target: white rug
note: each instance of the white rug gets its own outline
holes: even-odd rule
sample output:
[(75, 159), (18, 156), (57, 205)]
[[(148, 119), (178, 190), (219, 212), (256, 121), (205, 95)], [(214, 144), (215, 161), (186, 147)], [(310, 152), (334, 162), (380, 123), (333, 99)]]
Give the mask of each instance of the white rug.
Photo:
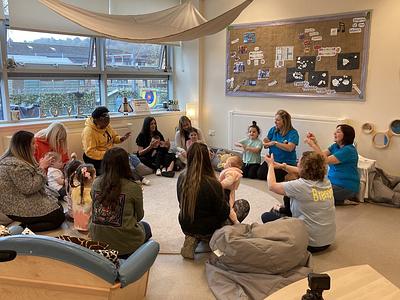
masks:
[[(147, 176), (145, 177), (151, 180), (151, 186), (144, 186), (144, 220), (148, 222), (152, 229), (153, 239), (160, 243), (160, 253), (167, 254), (171, 254), (179, 253), (184, 240), (184, 236), (181, 230), (178, 220), (178, 216), (179, 210), (176, 192), (176, 185), (178, 174), (174, 178), (158, 177), (154, 175)], [(250, 224), (256, 222), (261, 223), (260, 217), (262, 213), (271, 209), (274, 204), (279, 202), (273, 197), (266, 193), (267, 185), (265, 181), (265, 190), (257, 189), (249, 185), (252, 180), (248, 179), (242, 179), (240, 186), (236, 194), (236, 199), (242, 198), (248, 200), (251, 208), (248, 217), (242, 222)], [(262, 185), (264, 188), (264, 181)]]

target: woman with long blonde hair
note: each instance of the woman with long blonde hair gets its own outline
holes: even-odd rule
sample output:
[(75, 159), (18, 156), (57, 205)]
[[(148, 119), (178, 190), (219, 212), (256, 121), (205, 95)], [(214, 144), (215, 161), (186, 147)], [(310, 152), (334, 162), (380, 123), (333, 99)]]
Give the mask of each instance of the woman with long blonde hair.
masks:
[(8, 150), (0, 157), (0, 188), (1, 192), (0, 201), (0, 212), (12, 220), (21, 222), (24, 226), (28, 226), (33, 231), (43, 231), (55, 229), (61, 225), (64, 220), (64, 215), (62, 207), (57, 202), (57, 196), (46, 187), (47, 179), (43, 171), (49, 167), (53, 159), (49, 155), (42, 158), (38, 164), (33, 155), (34, 151), (34, 137), (33, 133), (25, 131), (18, 131), (12, 136)]
[[(299, 135), (296, 129), (292, 126), (290, 114), (286, 111), (281, 109), (275, 115), (275, 126), (269, 130), (267, 136), (263, 141), (264, 148), (269, 149), (269, 154), (273, 154), (277, 163), (286, 163), (287, 165), (296, 166), (297, 163), (296, 148), (299, 142)], [(258, 179), (265, 180), (267, 179), (268, 167), (267, 163), (263, 162), (259, 168), (257, 174)], [(275, 173), (277, 182), (283, 182), (287, 173), (285, 170), (277, 169)]]
[(39, 161), (49, 152), (58, 152), (62, 157), (62, 161), (64, 164), (69, 160), (67, 142), (67, 132), (65, 127), (62, 123), (54, 122), (46, 128), (41, 130), (35, 134), (35, 151), (34, 155), (37, 161)]
[(217, 179), (211, 164), (208, 148), (204, 143), (194, 143), (190, 147), (187, 154), (187, 169), (179, 176), (177, 184), (177, 193), (180, 209), (179, 220), (182, 230), (185, 235), (185, 241), (180, 254), (185, 258), (194, 259), (194, 251), (199, 240), (209, 240), (214, 232), (226, 224), (233, 224), (229, 220), (230, 213), (243, 216), (240, 221), (245, 218), (247, 214), (242, 212), (239, 205), (235, 205), (236, 203), (244, 200), (237, 200), (230, 210), (229, 201), (225, 196), (221, 183)]

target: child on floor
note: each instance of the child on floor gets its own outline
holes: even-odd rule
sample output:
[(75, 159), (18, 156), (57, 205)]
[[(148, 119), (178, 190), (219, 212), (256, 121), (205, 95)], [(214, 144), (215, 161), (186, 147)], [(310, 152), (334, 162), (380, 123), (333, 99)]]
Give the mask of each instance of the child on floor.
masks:
[(66, 195), (64, 199), (67, 203), (67, 210), (68, 208), (66, 215), (67, 220), (72, 221), (73, 221), (73, 210), (72, 205), (73, 207), (71, 196), (73, 179), (76, 178), (75, 174), (79, 166), (83, 164), (83, 162), (74, 158), (67, 162), (67, 163), (64, 168), (64, 175), (65, 181)]
[(248, 131), (248, 138), (241, 140), (234, 145), (243, 149), (243, 177), (253, 179), (257, 178), (257, 172), (261, 162), (261, 155), (260, 155), (263, 145), (262, 141), (258, 138), (260, 134), (260, 129), (255, 120), (254, 122), (253, 120), (252, 125), (249, 126)]
[(61, 154), (57, 152), (48, 152), (45, 156), (51, 157), (53, 162), (50, 165), (47, 171), (48, 186), (52, 188), (58, 192), (59, 194), (58, 200), (60, 201), (64, 200), (64, 196), (66, 195), (66, 192), (64, 184), (64, 175), (62, 170), (64, 164), (62, 160)]
[(81, 164), (75, 172), (75, 176), (73, 176), (71, 182), (72, 190), (71, 195), (73, 212), (74, 222), (74, 228), (78, 230), (84, 231), (88, 231), (89, 220), (91, 216), (92, 206), (92, 200), (90, 194), (93, 182), (96, 176), (96, 170), (92, 164)]
[(219, 180), (224, 190), (227, 199), (229, 199), (229, 205), (231, 209), (231, 212), (229, 216), (230, 220), (235, 224), (239, 223), (240, 216), (236, 215), (234, 207), (235, 201), (235, 192), (238, 188), (240, 183), (240, 179), (243, 177), (241, 168), (243, 164), (242, 160), (239, 156), (233, 155), (227, 159), (224, 166), (224, 170), (220, 173)]
[(188, 134), (189, 138), (186, 142), (186, 148), (189, 149), (192, 144), (199, 141), (198, 131), (197, 129), (192, 127), (191, 129), (190, 127)]

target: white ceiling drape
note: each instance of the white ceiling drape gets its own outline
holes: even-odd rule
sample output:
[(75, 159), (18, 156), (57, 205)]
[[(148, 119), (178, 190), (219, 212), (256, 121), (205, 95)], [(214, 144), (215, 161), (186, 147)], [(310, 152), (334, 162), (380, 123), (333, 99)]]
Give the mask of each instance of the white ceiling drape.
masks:
[(224, 29), (236, 19), (239, 15), (253, 0), (246, 0), (239, 5), (216, 17), (208, 21), (204, 18), (190, 1), (184, 3), (165, 10), (147, 14), (139, 15), (114, 15), (95, 12), (71, 5), (58, 0), (39, 0), (42, 4), (71, 21), (102, 36), (127, 41), (145, 43), (167, 43), (192, 40), (200, 37), (216, 33)]

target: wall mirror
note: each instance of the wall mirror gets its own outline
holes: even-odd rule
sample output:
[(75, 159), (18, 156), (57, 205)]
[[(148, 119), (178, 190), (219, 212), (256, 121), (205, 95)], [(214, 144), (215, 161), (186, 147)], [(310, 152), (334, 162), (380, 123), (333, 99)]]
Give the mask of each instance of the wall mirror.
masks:
[(374, 135), (372, 140), (373, 144), (376, 148), (385, 148), (389, 146), (390, 140), (390, 139), (387, 133), (381, 132), (379, 132)]
[(395, 119), (397, 120), (393, 120), (390, 124), (389, 128), (392, 134), (395, 135), (400, 135), (400, 119)]
[(372, 123), (364, 123), (362, 126), (362, 131), (366, 134), (370, 134), (374, 131), (374, 127)]

